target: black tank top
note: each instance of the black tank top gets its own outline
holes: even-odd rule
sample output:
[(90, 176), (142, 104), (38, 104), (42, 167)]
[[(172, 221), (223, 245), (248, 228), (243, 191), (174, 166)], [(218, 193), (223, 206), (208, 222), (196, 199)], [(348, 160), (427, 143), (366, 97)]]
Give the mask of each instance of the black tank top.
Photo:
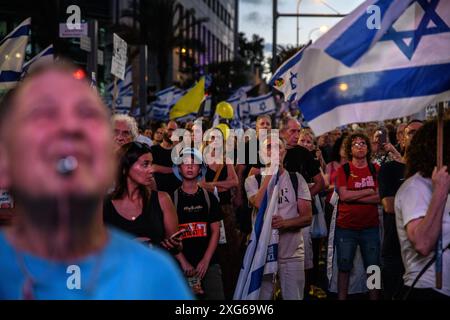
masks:
[(115, 227), (128, 233), (136, 237), (145, 237), (150, 238), (153, 245), (159, 245), (161, 241), (165, 238), (165, 232), (163, 218), (163, 213), (159, 203), (157, 192), (152, 192), (150, 198), (142, 212), (134, 221), (122, 217), (117, 211), (112, 202), (111, 196), (109, 196), (104, 200), (103, 211), (104, 222), (108, 225)]

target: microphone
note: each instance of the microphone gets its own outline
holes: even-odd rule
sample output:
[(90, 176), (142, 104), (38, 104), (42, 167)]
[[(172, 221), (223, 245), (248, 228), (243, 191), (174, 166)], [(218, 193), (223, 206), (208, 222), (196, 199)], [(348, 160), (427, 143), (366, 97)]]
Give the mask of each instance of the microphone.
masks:
[(59, 160), (58, 161), (56, 167), (56, 171), (60, 174), (64, 176), (68, 176), (72, 174), (77, 168), (78, 167), (78, 163), (77, 159), (73, 156), (66, 156), (68, 157), (64, 157)]

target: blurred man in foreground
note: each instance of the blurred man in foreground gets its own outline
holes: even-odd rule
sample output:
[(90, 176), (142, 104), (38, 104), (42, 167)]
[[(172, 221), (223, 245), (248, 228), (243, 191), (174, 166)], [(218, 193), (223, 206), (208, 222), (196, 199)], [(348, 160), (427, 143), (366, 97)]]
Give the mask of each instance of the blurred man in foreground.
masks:
[(191, 296), (181, 274), (167, 256), (157, 251), (151, 251), (140, 244), (134, 242), (118, 231), (106, 229), (102, 222), (102, 197), (111, 185), (116, 165), (114, 153), (113, 134), (107, 111), (97, 94), (84, 81), (76, 80), (72, 75), (72, 70), (65, 66), (55, 65), (29, 75), (17, 88), (10, 101), (0, 112), (0, 187), (10, 189), (15, 198), (17, 215), (12, 226), (0, 232), (0, 299), (189, 299)]

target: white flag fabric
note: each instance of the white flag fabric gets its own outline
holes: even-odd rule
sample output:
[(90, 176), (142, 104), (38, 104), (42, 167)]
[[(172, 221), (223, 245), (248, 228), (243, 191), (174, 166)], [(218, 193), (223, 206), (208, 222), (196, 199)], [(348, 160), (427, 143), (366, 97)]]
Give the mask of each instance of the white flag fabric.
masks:
[(277, 264), (278, 240), (277, 233), (272, 231), (272, 216), (278, 212), (278, 174), (275, 174), (271, 179), (258, 212), (245, 255), (233, 298), (235, 300), (258, 300), (262, 283), (263, 275), (277, 272)]
[(147, 116), (147, 118), (151, 120), (164, 121), (169, 121), (169, 116), (170, 110), (175, 104), (186, 92), (186, 90), (183, 90), (175, 86), (171, 86), (171, 87), (161, 90), (154, 95), (158, 98), (150, 104)]
[(25, 51), (28, 41), (31, 28), (31, 18), (25, 20), (3, 39), (0, 42), (0, 90), (6, 90), (10, 89), (16, 85), (18, 81), (20, 81), (22, 73), (22, 69), (25, 56)]
[[(304, 51), (298, 69), (296, 88), (298, 105), (316, 135), (320, 135), (342, 125), (359, 122), (379, 121), (411, 115), (438, 101), (444, 101), (450, 99), (450, 0), (368, 0), (361, 5)], [(380, 29), (370, 28), (371, 15), (367, 11), (377, 7), (380, 12)]]
[[(241, 87), (234, 92), (227, 100), (233, 107), (234, 112), (234, 116), (230, 123), (230, 127), (234, 129), (241, 129), (245, 127), (245, 125), (248, 121), (248, 112), (244, 113), (245, 107), (243, 106), (247, 104), (247, 92), (252, 89), (251, 85), (247, 86)], [(248, 110), (248, 107), (245, 109)]]
[(249, 109), (249, 113), (250, 117), (256, 118), (257, 116), (265, 114), (272, 114), (276, 112), (276, 108), (275, 101), (271, 93), (265, 95), (253, 98), (247, 99), (247, 101)]

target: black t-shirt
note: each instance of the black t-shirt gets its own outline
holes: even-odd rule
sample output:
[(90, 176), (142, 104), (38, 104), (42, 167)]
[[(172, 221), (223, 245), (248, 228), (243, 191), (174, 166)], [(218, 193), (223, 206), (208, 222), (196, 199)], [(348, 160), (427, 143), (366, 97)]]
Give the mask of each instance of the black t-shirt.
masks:
[(111, 196), (109, 196), (104, 200), (103, 209), (103, 218), (105, 223), (124, 231), (136, 237), (145, 237), (150, 238), (153, 245), (159, 246), (161, 241), (165, 238), (165, 232), (163, 214), (162, 210), (160, 206), (158, 196), (156, 192), (152, 192), (150, 199), (147, 203), (142, 212), (134, 221), (122, 217), (117, 211), (112, 202)]
[[(177, 210), (179, 225), (179, 229), (184, 228), (190, 230), (182, 235), (183, 253), (186, 258), (193, 267), (196, 267), (204, 255), (208, 247), (211, 235), (211, 230), (210, 226), (212, 222), (217, 222), (223, 219), (217, 198), (213, 194), (208, 192), (210, 204), (210, 208), (209, 212), (203, 189), (199, 188), (195, 194), (188, 194), (178, 187), (178, 197)], [(210, 265), (218, 262), (215, 253), (210, 261)]]
[[(177, 188), (181, 186), (181, 181), (172, 173), (167, 174), (161, 173), (154, 173), (154, 175), (157, 186), (158, 191), (164, 191), (172, 195)], [(164, 148), (160, 145), (153, 145), (151, 148), (153, 159), (153, 164), (172, 168), (173, 164), (171, 156), (172, 152), (172, 149), (168, 150)]]
[(313, 182), (313, 177), (320, 174), (320, 163), (317, 161), (315, 161), (313, 155), (305, 148), (301, 146), (296, 146), (296, 147), (288, 149), (284, 161), (284, 166), (287, 171), (292, 172), (298, 172), (303, 176), (307, 183)]
[[(392, 161), (384, 164), (380, 167), (378, 178), (380, 199), (388, 197), (395, 197), (396, 193), (404, 181), (404, 179), (406, 165), (396, 161)], [(401, 254), (396, 225), (395, 214), (386, 213), (383, 209), (384, 238), (382, 252), (382, 256), (387, 257), (396, 257), (401, 258)]]
[[(220, 204), (230, 204), (231, 202), (231, 191), (229, 190), (224, 192), (219, 192), (219, 194)], [(205, 181), (207, 182), (211, 182), (213, 181), (217, 171), (213, 171), (210, 167), (207, 167), (207, 169), (205, 177)], [(218, 181), (225, 181), (228, 176), (227, 167), (225, 163), (224, 166), (217, 180)]]

